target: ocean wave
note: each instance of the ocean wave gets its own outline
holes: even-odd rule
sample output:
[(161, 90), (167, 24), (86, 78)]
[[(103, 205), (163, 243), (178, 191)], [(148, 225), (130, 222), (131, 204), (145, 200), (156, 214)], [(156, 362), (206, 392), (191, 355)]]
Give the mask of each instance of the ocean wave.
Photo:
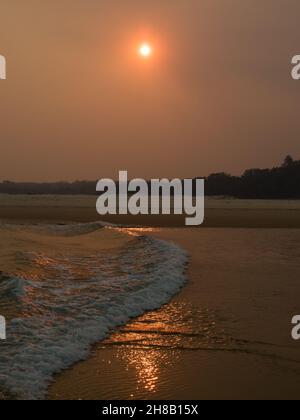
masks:
[(16, 276), (11, 276), (5, 273), (1, 272), (0, 273), (0, 303), (9, 296), (12, 296), (17, 297), (23, 295), (24, 291), (24, 279), (21, 278)]
[(21, 309), (18, 316), (9, 321), (7, 328), (7, 340), (0, 343), (1, 348), (0, 359), (0, 387), (23, 399), (35, 399), (43, 397), (54, 374), (89, 355), (90, 345), (105, 338), (115, 327), (125, 324), (129, 319), (140, 315), (147, 311), (158, 309), (178, 293), (186, 281), (185, 268), (188, 258), (186, 252), (176, 245), (147, 236), (136, 236), (125, 247), (113, 252), (85, 257), (64, 256), (60, 255), (56, 257), (35, 253), (27, 254), (33, 270), (22, 277), (10, 277), (3, 275), (0, 279), (0, 308), (2, 299), (6, 299), (11, 293), (18, 297)]
[(0, 221), (0, 229), (3, 229), (11, 231), (18, 231), (22, 228), (32, 232), (50, 235), (63, 236), (73, 236), (84, 235), (98, 230), (107, 227), (111, 227), (113, 228), (117, 226), (107, 222), (96, 221), (98, 222), (82, 223), (71, 223), (53, 224), (37, 223), (34, 225), (21, 224), (5, 223)]

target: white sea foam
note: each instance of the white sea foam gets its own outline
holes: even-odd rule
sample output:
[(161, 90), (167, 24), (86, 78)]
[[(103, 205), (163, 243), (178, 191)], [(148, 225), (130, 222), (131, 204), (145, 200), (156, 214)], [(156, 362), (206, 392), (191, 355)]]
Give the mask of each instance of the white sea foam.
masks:
[(17, 297), (22, 295), (24, 292), (24, 281), (22, 278), (14, 276), (10, 276), (6, 275), (5, 274), (0, 272), (0, 297), (4, 297), (8, 295), (13, 295)]
[(31, 254), (27, 255), (39, 276), (19, 278), (0, 277), (0, 304), (11, 299), (17, 299), (21, 309), (19, 315), (8, 322), (7, 331), (8, 341), (1, 342), (0, 365), (0, 388), (6, 390), (20, 398), (34, 399), (43, 397), (54, 374), (89, 355), (90, 345), (102, 339), (114, 328), (127, 322), (130, 318), (138, 316), (149, 310), (157, 309), (169, 301), (172, 296), (179, 292), (185, 281), (185, 266), (188, 258), (184, 250), (175, 245), (149, 237), (141, 236), (132, 240), (126, 248), (112, 254), (93, 255), (83, 258), (72, 258), (67, 256), (50, 259), (43, 255)]

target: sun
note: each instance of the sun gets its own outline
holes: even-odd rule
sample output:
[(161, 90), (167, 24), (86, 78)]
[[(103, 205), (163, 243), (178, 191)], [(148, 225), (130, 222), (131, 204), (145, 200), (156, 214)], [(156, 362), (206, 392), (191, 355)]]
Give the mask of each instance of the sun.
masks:
[(138, 51), (139, 51), (140, 56), (142, 56), (144, 58), (149, 58), (152, 54), (152, 49), (151, 45), (147, 43), (142, 43), (144, 44), (141, 44)]

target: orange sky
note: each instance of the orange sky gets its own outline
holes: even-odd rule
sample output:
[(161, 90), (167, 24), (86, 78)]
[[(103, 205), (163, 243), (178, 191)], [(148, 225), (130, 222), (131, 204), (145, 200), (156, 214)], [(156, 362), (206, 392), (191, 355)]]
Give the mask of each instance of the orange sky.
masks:
[[(195, 177), (217, 171), (238, 173), (247, 168), (271, 166), (280, 162), (289, 153), (300, 159), (300, 83), (290, 78), (292, 56), (300, 53), (299, 0), (48, 0), (3, 0), (0, 7), (0, 53), (6, 56), (8, 81), (0, 81), (1, 150), (0, 161), (0, 179), (41, 181), (50, 180), (98, 179), (104, 177), (117, 177), (118, 170), (128, 170), (131, 177)], [(146, 62), (137, 55), (138, 44), (148, 40), (153, 46), (153, 56)]]

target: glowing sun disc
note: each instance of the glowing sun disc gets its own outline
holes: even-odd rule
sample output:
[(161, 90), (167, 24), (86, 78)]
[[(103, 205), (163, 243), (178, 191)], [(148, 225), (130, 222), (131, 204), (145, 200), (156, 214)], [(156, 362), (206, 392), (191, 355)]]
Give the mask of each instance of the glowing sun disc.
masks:
[(145, 43), (141, 45), (139, 49), (139, 54), (143, 57), (147, 58), (147, 57), (151, 56), (152, 52), (152, 49), (150, 45), (146, 43)]

